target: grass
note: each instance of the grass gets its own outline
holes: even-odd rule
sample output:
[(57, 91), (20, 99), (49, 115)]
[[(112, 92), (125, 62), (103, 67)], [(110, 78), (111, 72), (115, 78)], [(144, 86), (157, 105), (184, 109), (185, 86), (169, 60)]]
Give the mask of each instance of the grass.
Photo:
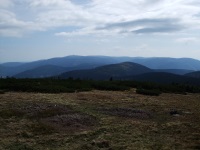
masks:
[(17, 110), (13, 108), (6, 108), (8, 109), (4, 109), (0, 110), (0, 114), (1, 118), (7, 119), (13, 117), (21, 117), (25, 114), (24, 113)]
[[(158, 96), (153, 96), (137, 94), (135, 89), (124, 91), (98, 91), (98, 90), (74, 93), (47, 94), (43, 93), (6, 92), (5, 94), (0, 95), (0, 149), (25, 150), (25, 149), (36, 150), (50, 149), (54, 150), (85, 150), (112, 149), (116, 150), (127, 149), (148, 149), (152, 150), (167, 149), (199, 149), (200, 143), (200, 94), (189, 94), (185, 95), (164, 93)], [(176, 111), (178, 115), (171, 114), (172, 111)]]
[[(51, 134), (55, 132), (56, 132), (54, 128), (51, 126), (47, 124), (43, 123), (39, 121), (40, 122), (35, 122), (31, 125), (29, 127), (31, 133), (35, 135), (46, 135)], [(28, 136), (27, 135), (23, 133), (22, 135), (24, 136)]]
[(150, 90), (142, 89), (138, 89), (137, 88), (136, 93), (146, 95), (154, 96), (158, 96), (162, 93), (158, 90)]
[(22, 143), (18, 141), (12, 143), (11, 144), (6, 146), (5, 149), (14, 150), (33, 150), (33, 148), (32, 148), (26, 144), (24, 143)]

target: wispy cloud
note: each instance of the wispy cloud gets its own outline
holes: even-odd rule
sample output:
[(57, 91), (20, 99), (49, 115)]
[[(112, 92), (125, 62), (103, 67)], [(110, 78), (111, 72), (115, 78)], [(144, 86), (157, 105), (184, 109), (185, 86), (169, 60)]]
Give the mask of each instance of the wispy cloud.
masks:
[(119, 32), (120, 33), (144, 33), (142, 34), (149, 33), (166, 33), (178, 31), (184, 29), (184, 27), (180, 24), (178, 19), (165, 19), (159, 18), (161, 19), (142, 19), (130, 21), (125, 22), (121, 22), (112, 24), (105, 25), (104, 27), (98, 27), (95, 29), (100, 30), (114, 30)]
[[(198, 14), (200, 14), (199, 0), (137, 0), (139, 1), (125, 0), (122, 1), (118, 0), (88, 0), (83, 3), (81, 0), (26, 0), (0, 0), (0, 36), (21, 36), (29, 32), (44, 31), (53, 28), (75, 26), (80, 28), (71, 32), (63, 30), (61, 33), (55, 33), (55, 35), (68, 36), (73, 36), (89, 34), (104, 35), (128, 33), (129, 34), (136, 34), (140, 33), (144, 34), (159, 33), (171, 33), (193, 28), (200, 28), (200, 19)], [(22, 13), (28, 14), (26, 16)]]
[(168, 26), (164, 27), (151, 27), (143, 28), (138, 30), (132, 31), (135, 33), (139, 34), (143, 34), (158, 33), (168, 33), (180, 31), (182, 28), (179, 26), (172, 26), (166, 27)]

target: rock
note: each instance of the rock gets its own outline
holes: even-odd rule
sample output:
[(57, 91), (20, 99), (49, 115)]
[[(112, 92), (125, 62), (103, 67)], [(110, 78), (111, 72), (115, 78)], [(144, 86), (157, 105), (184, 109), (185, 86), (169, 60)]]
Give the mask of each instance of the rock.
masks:
[(192, 112), (188, 111), (183, 111), (183, 114), (194, 114)]

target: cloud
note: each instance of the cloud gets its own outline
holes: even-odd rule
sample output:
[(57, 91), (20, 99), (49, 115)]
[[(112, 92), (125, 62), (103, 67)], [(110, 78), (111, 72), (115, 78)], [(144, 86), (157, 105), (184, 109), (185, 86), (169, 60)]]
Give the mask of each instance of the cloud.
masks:
[(167, 18), (169, 19), (165, 19), (159, 18), (161, 19), (142, 19), (130, 21), (125, 22), (121, 22), (112, 24), (109, 24), (103, 27), (95, 28), (98, 30), (112, 30), (112, 29), (119, 32), (120, 33), (128, 32), (137, 33), (167, 33), (171, 32), (178, 31), (184, 28), (183, 26), (179, 25), (179, 20), (177, 19), (173, 19)]
[(19, 37), (24, 35), (27, 33), (38, 31), (45, 31), (54, 28), (73, 26), (76, 26), (80, 24), (78, 22), (85, 22), (80, 19), (80, 21), (79, 20), (80, 16), (82, 15), (78, 8), (69, 1), (63, 0), (29, 0), (25, 1), (21, 0), (14, 1), (12, 4), (12, 8), (7, 8), (11, 4), (3, 0), (0, 4), (4, 4), (5, 7), (1, 8), (0, 6), (0, 36), (4, 36)]
[(61, 8), (62, 7), (66, 7), (67, 4), (69, 4), (69, 1), (63, 0), (29, 0), (29, 5), (33, 7), (52, 7), (56, 8), (57, 7)]
[(16, 19), (15, 16), (15, 14), (5, 10), (0, 10), (0, 35), (5, 36), (9, 35), (12, 36), (19, 36), (21, 31), (19, 30), (22, 29), (25, 25), (25, 23)]
[(0, 8), (8, 8), (12, 6), (13, 6), (13, 2), (10, 0), (1, 0), (0, 3)]
[(17, 19), (15, 14), (9, 11), (4, 10), (0, 10), (0, 36), (4, 36), (19, 37), (23, 35), (24, 33), (32, 31), (37, 31), (42, 30), (42, 27), (39, 27), (36, 23), (28, 21), (24, 21)]
[(166, 33), (175, 32), (181, 30), (181, 28), (177, 26), (174, 26), (170, 27), (156, 27), (152, 28), (154, 27), (150, 28), (144, 28), (137, 30), (133, 31), (134, 33), (141, 34), (156, 33)]
[(140, 33), (144, 34), (159, 33), (171, 33), (188, 29), (200, 28), (200, 20), (198, 14), (200, 14), (199, 1), (195, 0), (139, 0), (136, 1), (128, 0), (119, 1), (121, 0), (87, 0), (83, 2), (80, 0), (26, 0), (18, 0), (14, 1), (8, 0), (1, 0), (0, 3), (0, 36), (21, 36), (29, 32), (42, 31), (48, 30), (54, 28), (67, 28), (71, 26), (79, 27), (80, 28), (70, 32), (64, 30), (60, 33), (56, 33), (55, 35), (68, 36), (73, 36), (93, 34), (96, 35), (103, 34), (101, 35), (129, 34), (136, 34)]
[(176, 39), (176, 42), (183, 43), (189, 43), (200, 42), (200, 39), (195, 37), (188, 37), (186, 38), (180, 38)]

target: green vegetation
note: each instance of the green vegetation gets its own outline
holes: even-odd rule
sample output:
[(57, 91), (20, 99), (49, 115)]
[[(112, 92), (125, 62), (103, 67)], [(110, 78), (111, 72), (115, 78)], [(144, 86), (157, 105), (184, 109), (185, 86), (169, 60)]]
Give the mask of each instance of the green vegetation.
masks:
[(91, 90), (91, 86), (86, 83), (86, 82), (79, 80), (70, 80), (72, 79), (66, 80), (47, 79), (19, 79), (9, 78), (7, 79), (0, 79), (0, 89), (6, 90), (9, 91), (13, 91), (30, 92), (49, 93), (62, 93), (66, 92), (68, 93), (78, 91), (86, 91)]
[(116, 91), (121, 91), (128, 90), (131, 88), (128, 86), (124, 85), (122, 84), (124, 83), (120, 84), (116, 81), (115, 82), (101, 81), (90, 81), (91, 87), (94, 89), (101, 90)]
[[(109, 81), (103, 81), (83, 80), (70, 78), (68, 79), (54, 79), (50, 78), (42, 79), (22, 79), (8, 78), (6, 79), (0, 79), (0, 93), (3, 94), (5, 90), (6, 91), (14, 91), (29, 92), (50, 93), (68, 93), (86, 91), (90, 91), (94, 89), (100, 90), (115, 91), (120, 91), (129, 90), (130, 88), (134, 88), (146, 90), (148, 90), (149, 91), (144, 91), (141, 93), (150, 93), (157, 93), (156, 95), (160, 95), (157, 92), (158, 91), (165, 93), (177, 93), (181, 94), (192, 93), (199, 93), (200, 91), (200, 87), (191, 85), (174, 83), (170, 84), (161, 84), (148, 82), (130, 81), (121, 81), (117, 80)], [(137, 92), (142, 91), (140, 90)]]
[(4, 90), (0, 90), (0, 94), (5, 94), (5, 91)]

